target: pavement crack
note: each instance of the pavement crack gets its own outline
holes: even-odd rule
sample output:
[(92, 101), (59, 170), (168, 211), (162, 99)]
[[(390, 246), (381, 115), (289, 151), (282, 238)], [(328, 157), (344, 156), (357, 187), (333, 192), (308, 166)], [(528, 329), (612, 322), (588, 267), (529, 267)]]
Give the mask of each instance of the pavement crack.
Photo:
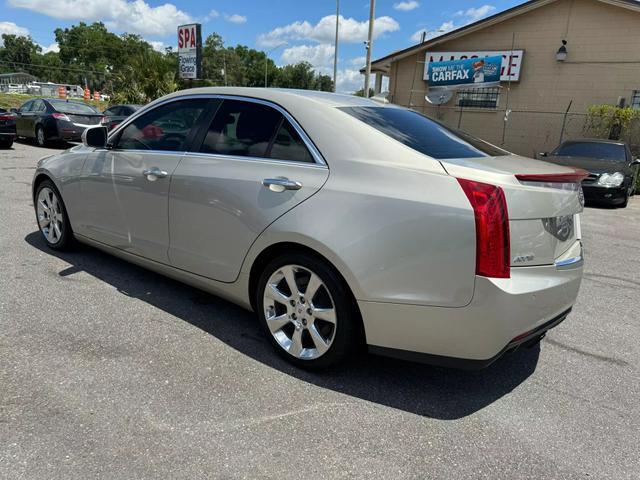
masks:
[(545, 339), (546, 342), (565, 350), (597, 360), (616, 365), (621, 366), (627, 366), (630, 364), (628, 362), (612, 357), (597, 354), (585, 351), (575, 347), (570, 346), (555, 340), (548, 338)]

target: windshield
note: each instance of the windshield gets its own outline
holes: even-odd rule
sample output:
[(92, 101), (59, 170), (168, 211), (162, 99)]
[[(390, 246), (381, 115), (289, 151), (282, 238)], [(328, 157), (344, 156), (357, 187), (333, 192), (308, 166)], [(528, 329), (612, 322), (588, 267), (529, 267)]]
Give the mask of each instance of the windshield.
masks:
[(610, 143), (584, 142), (573, 142), (562, 145), (552, 154), (556, 156), (583, 157), (617, 161), (623, 161), (626, 157), (625, 145)]
[(57, 111), (61, 113), (75, 114), (86, 115), (95, 115), (100, 113), (91, 106), (76, 102), (68, 102), (60, 100), (51, 100), (50, 103), (54, 108)]
[(341, 107), (340, 109), (383, 133), (417, 151), (437, 159), (464, 158), (469, 158), (510, 155), (510, 153), (473, 136), (446, 126), (419, 113), (407, 109), (384, 107)]

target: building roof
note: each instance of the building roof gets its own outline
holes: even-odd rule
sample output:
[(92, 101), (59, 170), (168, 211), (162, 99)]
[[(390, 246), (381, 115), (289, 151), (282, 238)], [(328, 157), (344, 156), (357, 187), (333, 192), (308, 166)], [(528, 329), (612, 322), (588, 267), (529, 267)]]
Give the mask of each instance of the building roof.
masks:
[[(458, 38), (512, 18), (530, 11), (555, 2), (559, 0), (531, 0), (462, 27), (404, 49), (395, 51), (385, 56), (373, 61), (371, 68), (372, 72), (377, 72), (388, 73), (391, 63), (406, 57), (412, 55), (421, 50), (429, 48), (453, 39)], [(640, 12), (640, 1), (636, 0), (593, 0), (639, 12)], [(364, 67), (359, 71), (365, 72)]]

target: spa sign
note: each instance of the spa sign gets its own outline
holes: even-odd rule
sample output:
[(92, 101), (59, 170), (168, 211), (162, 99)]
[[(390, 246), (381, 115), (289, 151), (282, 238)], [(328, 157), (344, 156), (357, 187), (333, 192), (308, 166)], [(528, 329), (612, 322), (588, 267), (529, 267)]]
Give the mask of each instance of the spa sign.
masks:
[(178, 38), (179, 77), (185, 79), (197, 79), (201, 78), (202, 50), (201, 24), (180, 25), (177, 30)]

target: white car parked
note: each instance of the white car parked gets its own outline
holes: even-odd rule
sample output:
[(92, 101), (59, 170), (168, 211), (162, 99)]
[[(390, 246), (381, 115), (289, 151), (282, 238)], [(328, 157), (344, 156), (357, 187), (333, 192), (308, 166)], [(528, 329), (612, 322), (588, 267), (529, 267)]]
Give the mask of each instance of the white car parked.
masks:
[(538, 339), (567, 316), (575, 301), (581, 280), (583, 263), (579, 216), (582, 209), (580, 182), (585, 172), (517, 156), (407, 109), (350, 96), (308, 91), (237, 88), (202, 88), (170, 94), (141, 109), (108, 134), (102, 127), (87, 129), (83, 145), (41, 160), (34, 177), (33, 190), (38, 223), (45, 241), (53, 248), (70, 247), (73, 238), (223, 297), (256, 312), (272, 344), (286, 358), (299, 366), (322, 367), (338, 363), (364, 342), (374, 352), (449, 366), (485, 367), (505, 351)]

